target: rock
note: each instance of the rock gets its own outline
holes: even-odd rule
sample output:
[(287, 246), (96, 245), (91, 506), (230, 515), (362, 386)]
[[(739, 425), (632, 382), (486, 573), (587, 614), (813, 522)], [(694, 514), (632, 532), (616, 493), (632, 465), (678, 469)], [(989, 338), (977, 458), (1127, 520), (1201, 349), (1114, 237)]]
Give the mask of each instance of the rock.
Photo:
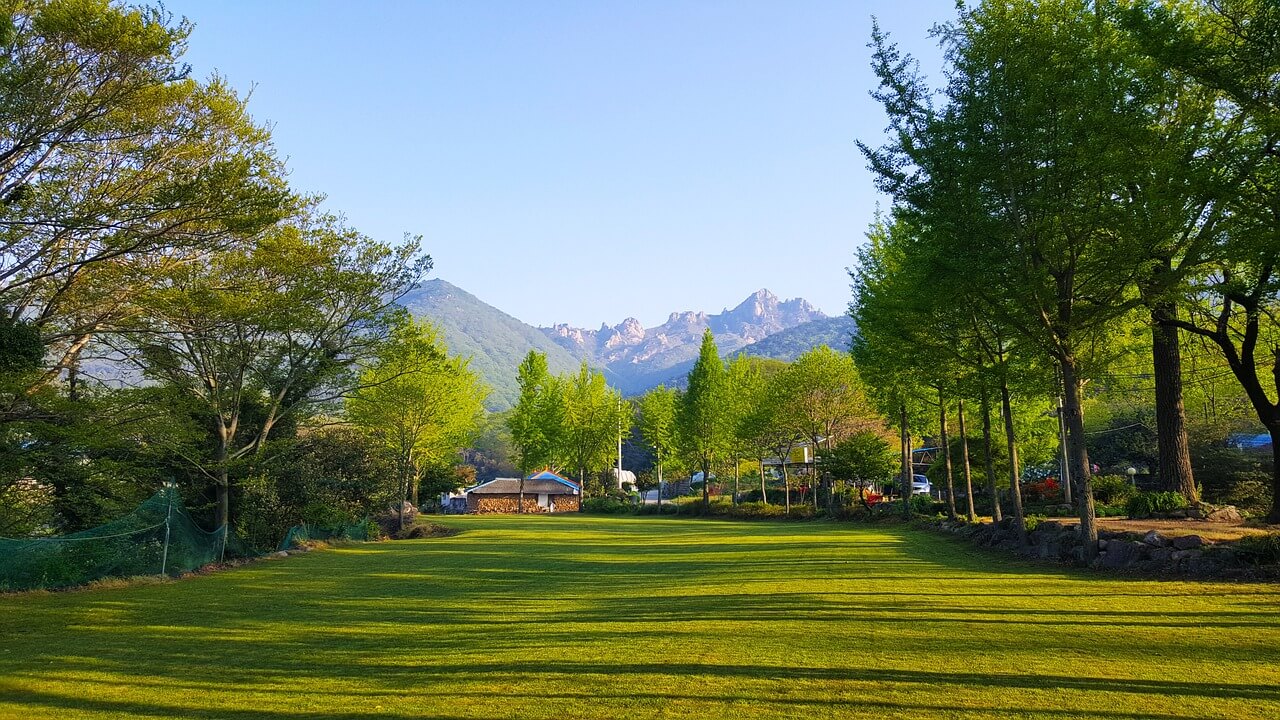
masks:
[(1186, 510), (1174, 510), (1169, 513), (1168, 516), (1173, 519), (1184, 519), (1188, 516)]
[[(1077, 564), (1083, 565), (1085, 562), (1085, 548), (1079, 545), (1072, 548), (1071, 553), (1072, 560)], [(1105, 558), (1107, 553), (1101, 553), (1094, 562), (1100, 564), (1105, 563)]]
[(1228, 505), (1222, 506), (1208, 513), (1204, 518), (1210, 522), (1240, 522), (1242, 517), (1236, 507)]
[(1174, 551), (1165, 547), (1155, 547), (1150, 550), (1150, 561), (1158, 567), (1156, 569), (1172, 562), (1172, 555)]
[(1064, 527), (1061, 522), (1054, 520), (1047, 520), (1040, 523), (1037, 528), (1037, 532), (1045, 534), (1056, 533), (1060, 532)]
[(1192, 505), (1185, 509), (1186, 517), (1190, 519), (1203, 519), (1216, 507), (1206, 503), (1200, 502)]
[(1153, 529), (1147, 532), (1142, 539), (1142, 542), (1147, 545), (1153, 547), (1165, 547), (1168, 543), (1165, 537), (1158, 531)]
[(289, 556), (289, 552), (283, 550), (275, 552), (271, 555), (274, 557), (281, 558)]
[(1178, 550), (1189, 550), (1201, 547), (1204, 543), (1202, 538), (1197, 535), (1187, 535), (1173, 538), (1171, 542), (1172, 546)]
[(1141, 559), (1141, 552), (1144, 547), (1142, 543), (1128, 541), (1112, 540), (1108, 545), (1102, 566), (1110, 568), (1120, 568), (1125, 567)]
[(1110, 541), (1107, 539), (1099, 537), (1098, 546), (1100, 550), (1106, 550)]

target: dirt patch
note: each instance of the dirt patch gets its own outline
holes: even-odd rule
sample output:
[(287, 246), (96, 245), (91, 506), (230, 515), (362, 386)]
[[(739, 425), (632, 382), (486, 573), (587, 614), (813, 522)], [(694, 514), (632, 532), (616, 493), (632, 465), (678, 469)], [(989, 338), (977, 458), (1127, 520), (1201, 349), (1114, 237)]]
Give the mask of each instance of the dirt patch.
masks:
[[(1151, 519), (1141, 520), (1121, 518), (1098, 518), (1099, 528), (1119, 532), (1143, 534), (1153, 529), (1170, 538), (1189, 535), (1198, 535), (1208, 541), (1234, 541), (1250, 535), (1260, 535), (1280, 531), (1280, 526), (1249, 526), (1242, 523), (1221, 523), (1192, 520)], [(1072, 517), (1063, 520), (1071, 521)]]

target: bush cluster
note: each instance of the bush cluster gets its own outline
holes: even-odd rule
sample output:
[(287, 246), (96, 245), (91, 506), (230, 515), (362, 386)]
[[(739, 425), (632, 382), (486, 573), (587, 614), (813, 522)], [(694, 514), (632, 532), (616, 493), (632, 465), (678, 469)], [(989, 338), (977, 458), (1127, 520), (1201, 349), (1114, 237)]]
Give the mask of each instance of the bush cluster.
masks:
[(1100, 505), (1121, 506), (1125, 504), (1139, 492), (1126, 477), (1118, 475), (1100, 475), (1092, 478), (1092, 486), (1096, 503)]
[(1127, 514), (1133, 518), (1148, 518), (1187, 508), (1187, 500), (1182, 494), (1175, 492), (1140, 492), (1130, 498), (1126, 505)]
[(1255, 535), (1247, 536), (1238, 541), (1235, 547), (1236, 552), (1259, 565), (1268, 565), (1280, 563), (1280, 533), (1271, 533), (1263, 535)]

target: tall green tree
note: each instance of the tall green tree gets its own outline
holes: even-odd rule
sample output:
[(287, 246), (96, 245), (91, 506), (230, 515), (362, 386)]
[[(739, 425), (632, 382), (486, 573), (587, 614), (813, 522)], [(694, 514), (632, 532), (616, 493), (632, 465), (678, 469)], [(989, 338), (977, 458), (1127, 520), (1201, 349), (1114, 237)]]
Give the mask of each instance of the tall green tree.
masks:
[(412, 287), (430, 265), (430, 258), (420, 254), (415, 240), (395, 247), (373, 241), (323, 216), (304, 223), (279, 226), (259, 236), (253, 245), (218, 254), (207, 264), (182, 264), (133, 300), (148, 310), (124, 335), (120, 349), (147, 377), (174, 389), (199, 407), (211, 429), (211, 452), (200, 468), (214, 483), (218, 526), (230, 523), (231, 466), (260, 457), (277, 423), (298, 421), (314, 411), (328, 407), (360, 386), (356, 363), (372, 360), (393, 329), (400, 311), (394, 302)]
[[(399, 501), (407, 499), (417, 506), (419, 481), (427, 468), (457, 454), (474, 436), (479, 428), (487, 391), (464, 359), (450, 358), (443, 342), (429, 323), (406, 320), (393, 328), (388, 342), (380, 349), (375, 363), (362, 374), (360, 388), (345, 401), (347, 418), (394, 455), (398, 474)], [(399, 502), (400, 522), (403, 527), (403, 502)]]
[(220, 79), (198, 82), (181, 59), (191, 27), (160, 8), (78, 0), (39, 0), (8, 5), (0, 18), (0, 135), (0, 309), (11, 318), (28, 320), (40, 329), (49, 358), (35, 382), (44, 386), (77, 367), (81, 355), (94, 339), (128, 326), (140, 311), (132, 300), (180, 266), (204, 263), (214, 251), (244, 241), (285, 216), (297, 204), (288, 191), (267, 130), (252, 123), (243, 101)]
[(583, 361), (578, 372), (563, 381), (563, 456), (568, 466), (578, 469), (578, 475), (585, 491), (588, 474), (606, 468), (620, 438), (630, 431), (631, 416), (629, 404), (625, 409), (620, 393), (608, 385), (602, 373), (592, 369)]
[(795, 431), (809, 442), (813, 460), (813, 508), (818, 509), (819, 465), (820, 455), (832, 448), (838, 439), (854, 433), (879, 427), (881, 423), (870, 404), (852, 357), (846, 353), (839, 353), (823, 345), (801, 354), (784, 372), (791, 375), (788, 402), (791, 408), (786, 414), (795, 424)]
[(653, 453), (658, 487), (658, 506), (661, 511), (663, 475), (665, 467), (669, 465), (676, 456), (678, 448), (677, 440), (676, 412), (679, 402), (679, 394), (677, 390), (660, 385), (643, 394), (637, 402), (640, 434)]
[(1099, 5), (1085, 0), (986, 2), (961, 12), (958, 20), (943, 31), (951, 65), (944, 109), (937, 111), (923, 103), (924, 85), (881, 39), (875, 65), (882, 78), (882, 94), (898, 135), (888, 148), (868, 153), (885, 186), (930, 229), (941, 229), (940, 257), (956, 277), (969, 279), (967, 289), (1011, 330), (1020, 352), (1037, 352), (1052, 359), (1062, 373), (1072, 476), (1077, 484), (1081, 522), (1089, 557), (1096, 551), (1093, 499), (1081, 408), (1083, 387), (1105, 360), (1096, 356), (1116, 322), (1143, 303), (1134, 288), (1141, 275), (1142, 246), (1136, 235), (1122, 231), (1130, 207), (1123, 192), (1149, 133), (1150, 113), (1162, 89), (1133, 59), (1136, 49)]
[(761, 358), (739, 354), (729, 361), (726, 369), (724, 405), (728, 427), (727, 457), (732, 465), (734, 482), (733, 503), (736, 504), (740, 493), (740, 468), (742, 460), (750, 456), (752, 449), (749, 437), (744, 437), (738, 430), (747, 416), (752, 412), (753, 404), (759, 396), (764, 382)]
[(688, 385), (679, 405), (677, 415), (680, 443), (691, 463), (701, 470), (703, 477), (703, 507), (708, 508), (712, 468), (724, 458), (730, 443), (731, 428), (725, 402), (727, 382), (725, 365), (721, 359), (712, 333), (708, 328), (703, 334), (699, 356), (688, 376)]
[(520, 474), (517, 513), (524, 512), (524, 482), (529, 473), (539, 467), (548, 467), (557, 461), (564, 431), (564, 405), (561, 382), (549, 372), (545, 354), (530, 350), (518, 368), (519, 398), (507, 420)]
[(1198, 83), (1219, 94), (1214, 113), (1227, 119), (1215, 139), (1199, 151), (1225, 179), (1217, 197), (1223, 216), (1202, 273), (1190, 274), (1180, 287), (1188, 315), (1165, 319), (1165, 324), (1205, 339), (1218, 348), (1260, 420), (1270, 433), (1275, 450), (1270, 521), (1280, 521), (1280, 351), (1280, 324), (1275, 320), (1280, 312), (1280, 213), (1280, 95), (1280, 7), (1268, 0), (1216, 0), (1212, 2), (1171, 4), (1137, 3), (1124, 16), (1125, 27), (1137, 37), (1143, 50), (1166, 66), (1193, 77)]

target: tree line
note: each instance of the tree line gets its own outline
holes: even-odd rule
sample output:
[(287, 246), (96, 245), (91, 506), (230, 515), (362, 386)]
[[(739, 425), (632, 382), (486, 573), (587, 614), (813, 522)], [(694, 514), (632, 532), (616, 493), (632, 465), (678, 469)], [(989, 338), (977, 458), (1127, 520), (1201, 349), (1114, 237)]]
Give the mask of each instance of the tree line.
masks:
[[(638, 440), (650, 451), (660, 506), (664, 476), (701, 476), (702, 507), (709, 508), (713, 481), (729, 488), (731, 503), (758, 493), (743, 486), (744, 467), (757, 474), (759, 501), (768, 505), (774, 465), (782, 481), (781, 503), (789, 514), (792, 508), (793, 488), (791, 472), (794, 465), (807, 465), (806, 497), (816, 512), (823, 501), (829, 511), (846, 503), (843, 486), (848, 481), (863, 487), (884, 482), (891, 470), (883, 420), (872, 404), (850, 354), (821, 346), (804, 353), (791, 363), (744, 355), (722, 360), (710, 329), (703, 336), (698, 357), (682, 389), (657, 386), (633, 401)], [(803, 445), (809, 448), (809, 462), (796, 463), (792, 454)]]
[[(1012, 508), (1021, 522), (1022, 504), (1013, 406), (1018, 398), (1060, 397), (1069, 498), (1078, 510), (1089, 556), (1096, 553), (1095, 505), (1084, 410), (1122, 357), (1146, 347), (1158, 439), (1158, 477), (1167, 489), (1197, 501), (1183, 393), (1183, 353), (1189, 336), (1234, 379), (1280, 458), (1280, 282), (1280, 220), (1276, 179), (1280, 164), (1280, 6), (1266, 0), (1156, 2), (1149, 0), (1016, 0), (977, 3), (934, 31), (946, 52), (945, 84), (937, 91), (877, 26), (871, 41), (879, 98), (889, 118), (889, 138), (882, 144), (859, 143), (880, 186), (894, 204), (873, 226), (855, 271), (852, 313), (860, 325), (854, 352), (881, 408), (894, 417), (905, 439), (935, 407), (945, 436), (948, 408), (976, 402), (990, 450), (993, 405), (1004, 419)], [(1270, 521), (1280, 521), (1280, 463), (1272, 463)]]
[[(125, 513), (164, 482), (177, 482), (188, 502), (212, 528), (234, 528), (255, 544), (274, 542), (280, 529), (303, 519), (367, 514), (408, 493), (409, 477), (464, 442), (485, 392), (462, 362), (451, 360), (431, 329), (412, 323), (396, 303), (433, 265), (415, 236), (389, 242), (371, 239), (320, 207), (322, 198), (291, 189), (267, 128), (252, 119), (243, 99), (220, 77), (198, 80), (181, 60), (193, 26), (158, 7), (121, 5), (100, 0), (34, 0), (0, 11), (0, 384), (0, 534), (75, 531)], [(384, 416), (413, 398), (417, 429)], [(418, 433), (410, 443), (395, 433)]]

